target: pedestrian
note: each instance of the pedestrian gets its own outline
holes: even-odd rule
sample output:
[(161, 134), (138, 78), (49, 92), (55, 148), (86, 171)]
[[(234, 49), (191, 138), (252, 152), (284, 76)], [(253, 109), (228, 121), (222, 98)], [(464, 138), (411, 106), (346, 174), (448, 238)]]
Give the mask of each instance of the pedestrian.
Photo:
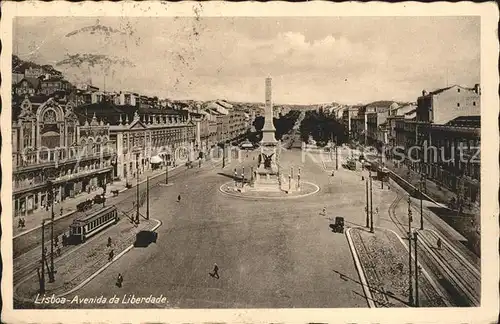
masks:
[(109, 253), (108, 262), (111, 262), (113, 259), (114, 255), (114, 251), (112, 249)]
[(334, 170), (333, 169), (331, 175), (333, 178), (334, 174)]
[(57, 246), (59, 242), (58, 236), (55, 236), (54, 241), (54, 245)]
[(326, 215), (326, 207), (324, 207), (322, 211), (322, 214), (325, 215)]
[(376, 213), (378, 216), (379, 211), (378, 207), (376, 207)]
[(116, 285), (119, 287), (122, 287), (123, 279), (122, 275), (120, 274), (122, 273), (119, 273), (117, 279)]
[(61, 254), (61, 249), (58, 245), (56, 252), (56, 255), (59, 257)]
[(67, 243), (67, 238), (65, 233), (63, 233), (62, 238), (62, 244), (64, 247)]
[(177, 202), (180, 202), (181, 200), (181, 195), (179, 194), (177, 198)]
[(112, 243), (112, 241), (111, 237), (108, 237), (107, 243), (107, 247), (111, 247)]
[(46, 257), (47, 253), (47, 249), (48, 248), (44, 247), (43, 252), (43, 253)]
[(22, 218), (19, 218), (18, 223), (18, 228), (22, 228)]
[(437, 247), (440, 251), (442, 247), (442, 243), (441, 238), (438, 238), (437, 243)]
[(219, 269), (218, 265), (215, 262), (214, 265), (213, 272), (209, 274), (211, 275), (211, 276), (216, 278), (218, 279), (220, 278), (218, 273)]
[(364, 181), (365, 180), (363, 175), (362, 177), (362, 181)]

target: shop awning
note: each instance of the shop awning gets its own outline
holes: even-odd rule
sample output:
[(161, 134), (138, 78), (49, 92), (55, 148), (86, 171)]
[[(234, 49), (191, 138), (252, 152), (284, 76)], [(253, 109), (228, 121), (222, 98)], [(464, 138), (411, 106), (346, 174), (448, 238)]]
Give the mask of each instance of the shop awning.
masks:
[(153, 164), (159, 164), (163, 162), (163, 159), (161, 157), (157, 156), (153, 156), (152, 158), (151, 156), (150, 163)]

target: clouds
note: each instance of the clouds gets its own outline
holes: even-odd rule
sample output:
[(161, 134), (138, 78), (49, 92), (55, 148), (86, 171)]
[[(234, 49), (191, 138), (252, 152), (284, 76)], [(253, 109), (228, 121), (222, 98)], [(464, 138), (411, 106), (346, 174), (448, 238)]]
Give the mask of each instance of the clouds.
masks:
[[(346, 103), (384, 99), (414, 100), (423, 88), (443, 87), (446, 82), (469, 85), (479, 82), (479, 20), (475, 18), (434, 17), (404, 18), (383, 17), (265, 18), (104, 18), (100, 19), (20, 18), (16, 29), (14, 50), (40, 63), (54, 64), (71, 54), (87, 54), (104, 55), (132, 62), (135, 66), (111, 65), (106, 80), (107, 88), (134, 90), (146, 94), (179, 98), (205, 99), (226, 98), (231, 100), (262, 101), (264, 76), (272, 75), (274, 79), (274, 97), (277, 102), (300, 103), (312, 103), (338, 101)], [(86, 79), (92, 74), (94, 83), (103, 87), (104, 77), (103, 68), (81, 68), (68, 68), (65, 72), (73, 78)]]

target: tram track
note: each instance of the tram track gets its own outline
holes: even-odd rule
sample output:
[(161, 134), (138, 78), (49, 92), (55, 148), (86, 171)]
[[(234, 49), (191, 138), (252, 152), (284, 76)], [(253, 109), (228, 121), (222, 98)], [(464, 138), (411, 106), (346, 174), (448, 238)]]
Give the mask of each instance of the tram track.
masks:
[[(444, 291), (446, 291), (450, 302), (459, 306), (479, 306), (480, 302), (480, 271), (475, 267), (463, 256), (444, 238), (439, 235), (433, 230), (425, 229), (423, 230), (411, 228), (418, 231), (419, 235), (420, 250), (416, 253), (422, 254), (430, 271), (436, 276)], [(403, 198), (399, 193), (388, 209), (389, 217), (399, 231), (406, 236), (408, 235), (406, 227), (397, 216), (396, 209)], [(439, 237), (444, 244), (441, 249), (434, 248)]]
[[(16, 251), (13, 266), (13, 281), (14, 285), (35, 274), (36, 269), (40, 267), (41, 251), (41, 242), (38, 235), (32, 235), (28, 234), (14, 239), (14, 247), (16, 243), (15, 240), (31, 238), (31, 244), (24, 244), (30, 248), (26, 251)], [(123, 213), (124, 210), (129, 213), (135, 211), (135, 206), (129, 207), (126, 206), (135, 203), (136, 191), (136, 186), (122, 193), (117, 197), (108, 198), (107, 201), (116, 206), (119, 211)], [(67, 229), (69, 224), (73, 221), (75, 213), (65, 218), (55, 221), (54, 226), (54, 236), (61, 236)], [(54, 260), (61, 260), (72, 254), (85, 245), (67, 246), (61, 247), (61, 256), (55, 257)], [(176, 169), (180, 171), (176, 171), (171, 172), (168, 179), (172, 181), (178, 179), (182, 176), (197, 174), (203, 170), (188, 173), (187, 170)], [(165, 180), (159, 176), (153, 179), (154, 184), (150, 185), (149, 190), (159, 187), (161, 187), (160, 183)], [(104, 231), (89, 239), (88, 243), (106, 231)], [(47, 238), (45, 245), (50, 248), (51, 241)], [(145, 188), (139, 188), (141, 193), (145, 191)], [(145, 183), (141, 183), (140, 186), (145, 186)]]

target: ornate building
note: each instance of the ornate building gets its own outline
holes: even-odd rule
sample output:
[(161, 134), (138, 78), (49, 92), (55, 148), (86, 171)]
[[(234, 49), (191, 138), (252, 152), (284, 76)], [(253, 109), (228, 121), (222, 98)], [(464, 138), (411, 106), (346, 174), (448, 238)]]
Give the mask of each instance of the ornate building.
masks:
[(117, 162), (113, 170), (113, 177), (119, 179), (129, 179), (152, 168), (154, 163), (158, 166), (174, 166), (180, 161), (197, 158), (193, 155), (195, 147), (195, 138), (196, 126), (191, 119), (187, 111), (164, 108), (144, 108), (127, 105), (118, 106), (108, 100), (99, 103), (77, 107), (80, 114), (95, 114), (110, 124), (110, 139), (114, 144), (113, 148), (117, 155)]
[(109, 140), (109, 125), (105, 125), (96, 118), (88, 119), (83, 118), (75, 113), (73, 103), (43, 96), (27, 97), (21, 98), (14, 98), (13, 103), (12, 121), (13, 203), (15, 215), (26, 215), (38, 209), (49, 206), (48, 193), (53, 187), (55, 201), (59, 202), (68, 197), (73, 197), (84, 191), (91, 192), (111, 179), (112, 163), (114, 155)]

